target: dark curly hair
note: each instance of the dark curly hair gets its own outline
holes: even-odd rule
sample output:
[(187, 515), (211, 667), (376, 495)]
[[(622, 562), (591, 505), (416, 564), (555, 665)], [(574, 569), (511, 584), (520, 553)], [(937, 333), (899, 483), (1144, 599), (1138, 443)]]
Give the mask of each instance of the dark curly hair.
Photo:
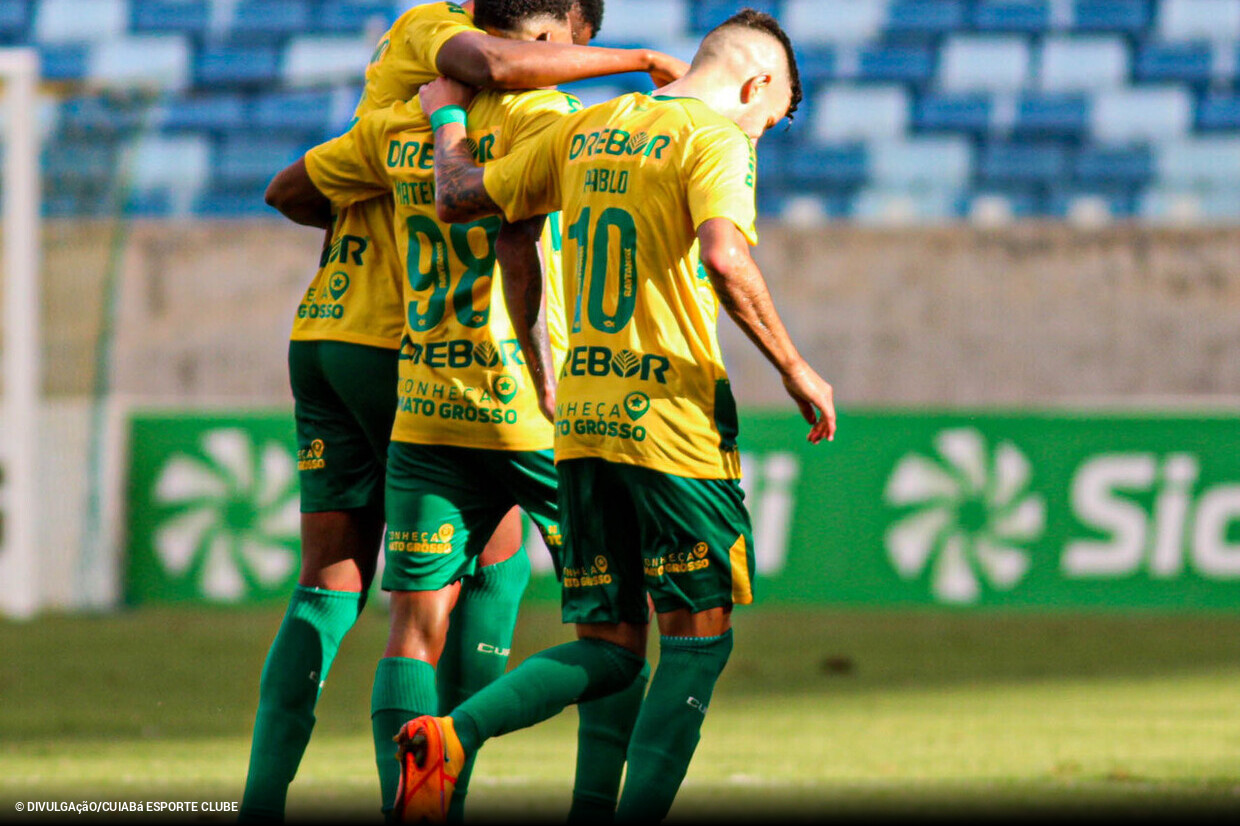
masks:
[(475, 0), (474, 13), (474, 23), (479, 28), (490, 28), (506, 31), (515, 30), (523, 21), (536, 16), (547, 16), (557, 19), (566, 19), (571, 8), (573, 0)]
[(765, 32), (778, 40), (782, 45), (786, 53), (791, 91), (791, 102), (786, 116), (790, 119), (804, 97), (794, 49), (787, 34), (773, 16), (747, 7), (718, 26), (708, 36), (723, 29), (734, 27), (742, 27)]
[(604, 15), (604, 0), (575, 0), (574, 5), (578, 8), (583, 19), (591, 28), (593, 35), (597, 37), (601, 29)]

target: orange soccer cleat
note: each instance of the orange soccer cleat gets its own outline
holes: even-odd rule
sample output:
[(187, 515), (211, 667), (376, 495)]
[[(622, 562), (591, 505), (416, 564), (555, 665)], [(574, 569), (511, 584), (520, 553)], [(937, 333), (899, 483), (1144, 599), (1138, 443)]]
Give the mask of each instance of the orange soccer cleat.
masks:
[(465, 755), (450, 717), (421, 716), (406, 723), (394, 739), (398, 745), (398, 759), (401, 764), (401, 773), (392, 815), (395, 822), (408, 823), (442, 823), (446, 821), (449, 806), (459, 773), (464, 767)]

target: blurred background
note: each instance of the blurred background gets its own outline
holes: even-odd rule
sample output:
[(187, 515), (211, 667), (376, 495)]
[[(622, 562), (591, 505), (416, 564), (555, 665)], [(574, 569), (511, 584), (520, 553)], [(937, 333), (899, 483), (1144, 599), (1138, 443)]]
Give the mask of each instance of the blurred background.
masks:
[[(777, 127), (759, 143), (760, 262), (793, 338), (836, 388), (842, 419), (836, 444), (811, 450), (775, 374), (726, 319), (720, 328), (742, 414), (746, 487), (757, 530), (759, 598), (776, 619), (840, 631), (789, 684), (862, 673), (861, 690), (925, 680), (1019, 682), (1052, 674), (1170, 674), (1151, 691), (1174, 694), (1186, 672), (1209, 671), (1200, 693), (1232, 707), (1200, 710), (1204, 728), (1180, 739), (1198, 762), (1149, 755), (1138, 771), (1116, 755), (1150, 742), (1150, 730), (1094, 759), (1049, 743), (1030, 774), (1071, 784), (1083, 774), (1120, 784), (1145, 776), (1230, 795), (1240, 782), (1236, 613), (1240, 596), (1240, 0), (608, 0), (599, 45), (655, 47), (689, 60), (702, 34), (745, 5), (777, 14), (795, 43), (807, 96), (791, 125)], [(320, 233), (291, 225), (262, 203), (273, 173), (348, 124), (375, 40), (410, 0), (0, 0), (0, 47), (32, 47), (39, 61), (32, 100), (21, 105), (22, 64), (0, 57), (0, 145), (5, 153), (37, 143), (38, 222), (22, 197), (30, 166), (5, 166), (3, 393), (4, 536), (0, 544), (0, 615), (79, 614), (141, 605), (189, 635), (220, 623), (203, 605), (258, 606), (261, 632), (251, 636), (253, 681), (297, 569), (297, 489), (285, 355), (290, 322), (317, 263)], [(587, 105), (651, 85), (636, 74), (569, 86)], [(0, 623), (0, 644), (39, 662), (40, 626)], [(531, 550), (541, 574), (529, 597), (550, 618), (557, 598), (544, 551)], [(985, 761), (1018, 757), (998, 739), (948, 777), (985, 776)], [(785, 680), (756, 666), (736, 684), (760, 693)], [(906, 774), (875, 757), (873, 775), (897, 784)], [(880, 652), (877, 671), (856, 670), (860, 650)], [(1083, 720), (1117, 707), (1103, 699), (1076, 714)], [(1030, 647), (1038, 665), (1001, 653)], [(785, 625), (764, 619), (775, 648)], [(1081, 735), (1096, 747), (1115, 731)], [(245, 734), (248, 709), (227, 730)]]

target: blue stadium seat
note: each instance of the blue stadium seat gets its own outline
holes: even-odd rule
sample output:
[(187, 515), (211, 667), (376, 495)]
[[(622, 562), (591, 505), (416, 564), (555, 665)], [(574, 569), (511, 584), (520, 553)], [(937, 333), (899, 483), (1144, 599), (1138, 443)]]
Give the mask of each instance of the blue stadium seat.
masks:
[(213, 170), (217, 183), (232, 187), (265, 184), (278, 172), (303, 154), (307, 147), (304, 141), (269, 139), (263, 139), (253, 136), (226, 138), (218, 147), (214, 155)]
[(966, 11), (966, 4), (957, 0), (936, 0), (930, 3), (923, 0), (893, 0), (890, 5), (885, 29), (894, 35), (940, 35), (967, 28)]
[(928, 94), (921, 97), (914, 107), (914, 127), (920, 131), (937, 132), (945, 131), (984, 134), (990, 130), (992, 115), (992, 106), (989, 97), (982, 93), (952, 95)]
[(1167, 40), (1227, 40), (1234, 41), (1240, 39), (1240, 0), (1162, 0), (1158, 17), (1158, 33)]
[(1205, 96), (1199, 104), (1197, 115), (1197, 127), (1203, 131), (1240, 130), (1240, 94), (1232, 93), (1228, 94), (1218, 93)]
[(180, 35), (157, 34), (130, 36), (95, 45), (91, 51), (88, 63), (88, 74), (91, 79), (111, 87), (140, 86), (147, 88), (182, 89), (190, 82), (190, 50), (185, 38)]
[(979, 165), (979, 171), (982, 181), (992, 184), (1050, 184), (1062, 178), (1067, 170), (1067, 153), (1062, 146), (1052, 144), (992, 143), (983, 148)]
[[(697, 0), (692, 7), (692, 30), (700, 33), (708, 31), (718, 25), (744, 7), (754, 8), (759, 11), (778, 16), (780, 9), (779, 0), (747, 0), (741, 4), (734, 0)], [(609, 29), (613, 7), (636, 5), (630, 2), (609, 4), (604, 17), (604, 29)], [(667, 0), (647, 0), (648, 5), (669, 6), (683, 5)], [(661, 30), (646, 28), (647, 32)]]
[(1020, 139), (1030, 139), (1070, 137), (1081, 137), (1089, 128), (1089, 103), (1085, 96), (1077, 94), (1052, 94), (1040, 95), (1032, 94), (1023, 96), (1018, 101), (1014, 132)]
[(312, 20), (309, 5), (301, 0), (240, 0), (234, 10), (228, 37), (234, 42), (279, 41), (289, 36), (308, 30)]
[(1141, 81), (1181, 81), (1193, 83), (1207, 83), (1211, 80), (1213, 55), (1210, 45), (1206, 43), (1180, 42), (1176, 43), (1148, 43), (1140, 47), (1137, 54), (1135, 72), (1137, 79)]
[(903, 225), (919, 223), (940, 223), (956, 216), (959, 193), (951, 189), (938, 189), (906, 191), (867, 187), (859, 191), (854, 200), (852, 216), (858, 223), (874, 225)]
[(395, 3), (390, 0), (326, 0), (315, 17), (313, 25), (319, 30), (328, 32), (364, 34), (377, 24), (387, 27), (404, 8), (404, 3)]
[(1103, 220), (1128, 218), (1137, 213), (1139, 206), (1139, 190), (1126, 188), (1100, 188), (1061, 186), (1052, 188), (1047, 199), (1045, 213), (1051, 217), (1078, 222), (1089, 216), (1091, 222), (1095, 214), (1100, 212)]
[(1152, 20), (1151, 0), (1077, 0), (1074, 9), (1074, 27), (1081, 31), (1104, 32), (1119, 32), (1135, 35), (1148, 29)]
[(195, 61), (194, 74), (195, 84), (203, 86), (222, 86), (239, 85), (268, 86), (278, 79), (278, 53), (276, 48), (270, 46), (220, 45), (207, 45), (200, 50)]
[(162, 189), (169, 191), (177, 190), (180, 197), (185, 198), (186, 208), (206, 182), (210, 168), (210, 148), (208, 139), (200, 135), (186, 135), (170, 137), (148, 135), (140, 138), (122, 150), (124, 165), (128, 173), (128, 185), (133, 191), (145, 192)]
[(194, 131), (224, 133), (240, 131), (249, 127), (246, 104), (241, 95), (236, 93), (198, 95), (174, 100), (164, 107), (157, 119), (157, 123), (164, 131)]
[(1095, 97), (1091, 115), (1091, 132), (1101, 142), (1117, 143), (1171, 139), (1183, 135), (1191, 126), (1193, 102), (1188, 92), (1179, 85), (1132, 87), (1100, 93)]
[(814, 99), (813, 134), (818, 143), (831, 144), (863, 139), (894, 139), (905, 134), (909, 119), (909, 95), (900, 85), (860, 86), (833, 85)]
[(867, 177), (868, 158), (865, 146), (858, 144), (845, 144), (836, 146), (813, 148), (805, 147), (795, 152), (787, 161), (785, 170), (788, 177), (799, 184), (839, 190), (860, 185)]
[(111, 136), (116, 134), (135, 130), (142, 126), (145, 108), (140, 100), (128, 100), (116, 96), (94, 95), (84, 95), (67, 99), (61, 104), (60, 119), (62, 135)]
[(986, 90), (991, 91), (1016, 91), (1024, 86), (1029, 75), (1030, 58), (1028, 42), (1023, 38), (1015, 36), (982, 37), (965, 35), (957, 35), (949, 38), (943, 48), (940, 59), (940, 77), (943, 89), (954, 92)]
[(1073, 162), (1073, 177), (1075, 181), (1092, 187), (1133, 188), (1147, 184), (1154, 177), (1154, 163), (1153, 154), (1148, 146), (1139, 145), (1119, 147), (1088, 145), (1079, 150)]
[(310, 136), (326, 136), (333, 118), (333, 94), (329, 91), (308, 90), (277, 92), (259, 96), (252, 106), (252, 119), (256, 129), (282, 132), (297, 131)]
[(1051, 12), (1049, 0), (981, 0), (974, 9), (973, 22), (977, 29), (981, 31), (1040, 33), (1051, 28)]
[(920, 45), (876, 44), (862, 47), (858, 56), (858, 77), (863, 80), (886, 81), (899, 81), (908, 83), (921, 84), (930, 80), (934, 74), (935, 58), (933, 50), (926, 46)]
[(667, 2), (663, 0), (630, 0), (630, 2), (606, 4), (601, 35), (611, 42), (635, 45), (651, 45), (652, 39), (666, 39), (678, 37), (687, 33), (690, 27), (689, 8), (686, 2)]
[(116, 167), (114, 146), (106, 141), (96, 140), (67, 140), (49, 143), (43, 147), (41, 171), (46, 180), (54, 187), (79, 187), (93, 185), (104, 185), (110, 181)]
[(64, 43), (104, 42), (120, 36), (127, 30), (129, 22), (129, 8), (127, 0), (42, 0), (35, 8), (34, 33), (36, 41), (43, 44)]
[(963, 198), (958, 206), (958, 214), (978, 222), (987, 214), (1000, 210), (1012, 219), (1025, 219), (1043, 214), (1045, 209), (1043, 196), (1030, 187), (982, 187), (974, 190)]
[(31, 17), (29, 0), (8, 0), (4, 3), (0, 3), (0, 44), (13, 44), (26, 42)]
[(42, 46), (39, 49), (40, 59), (40, 69), (42, 78), (49, 81), (74, 81), (83, 79), (87, 74), (89, 50), (85, 45), (77, 44)]
[(1127, 45), (1120, 36), (1093, 36), (1053, 37), (1045, 38), (1042, 46), (1040, 66), (1040, 88), (1048, 92), (1068, 92), (1114, 88), (1126, 84), (1129, 72), (1129, 54)]
[(858, 43), (870, 41), (877, 37), (886, 18), (886, 0), (834, 0), (828, 7), (820, 0), (785, 0), (781, 21), (792, 34), (796, 45), (816, 43)]
[(837, 64), (836, 53), (832, 47), (821, 45), (813, 45), (803, 49), (798, 49), (797, 53), (798, 65), (803, 84), (811, 89), (819, 87), (826, 81), (840, 77)]
[(281, 73), (286, 84), (293, 86), (322, 84), (345, 81), (363, 82), (366, 65), (374, 47), (370, 39), (365, 37), (315, 36), (301, 36), (293, 38), (284, 50)]
[(935, 136), (914, 138), (900, 141), (874, 143), (869, 146), (871, 166), (871, 180), (876, 187), (890, 189), (943, 189), (962, 188), (968, 183), (972, 170), (972, 149), (968, 140), (962, 137)]
[(265, 183), (248, 186), (213, 186), (208, 188), (197, 197), (193, 206), (194, 213), (204, 217), (256, 216), (261, 215), (275, 217), (279, 214), (266, 205), (264, 199)]
[(1161, 144), (1158, 148), (1158, 185), (1175, 189), (1200, 189), (1223, 188), (1240, 191), (1240, 136), (1198, 138)]
[(178, 32), (202, 37), (208, 30), (211, 20), (211, 8), (208, 0), (133, 0), (132, 15), (132, 30), (139, 33)]
[(125, 216), (139, 218), (162, 218), (169, 217), (180, 212), (173, 209), (173, 197), (172, 192), (165, 189), (129, 193), (124, 206)]

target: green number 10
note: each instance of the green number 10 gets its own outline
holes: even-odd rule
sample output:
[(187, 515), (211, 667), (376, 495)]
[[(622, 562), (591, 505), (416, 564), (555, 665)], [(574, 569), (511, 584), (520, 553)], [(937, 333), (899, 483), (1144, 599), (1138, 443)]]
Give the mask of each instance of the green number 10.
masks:
[[(603, 211), (593, 231), (593, 243), (591, 244), (591, 208), (584, 208), (580, 217), (569, 229), (568, 236), (579, 245), (576, 274), (577, 292), (572, 327), (573, 332), (580, 332), (583, 296), (588, 292), (587, 313), (590, 325), (601, 332), (612, 333), (620, 331), (629, 323), (635, 310), (637, 286), (637, 234), (634, 220), (630, 213), (621, 208), (612, 207)], [(619, 278), (615, 311), (609, 314), (604, 307), (604, 300), (608, 291), (608, 279), (611, 239), (611, 231), (613, 227), (618, 231), (619, 247), (617, 258)], [(587, 269), (590, 274), (588, 286), (586, 282)]]

